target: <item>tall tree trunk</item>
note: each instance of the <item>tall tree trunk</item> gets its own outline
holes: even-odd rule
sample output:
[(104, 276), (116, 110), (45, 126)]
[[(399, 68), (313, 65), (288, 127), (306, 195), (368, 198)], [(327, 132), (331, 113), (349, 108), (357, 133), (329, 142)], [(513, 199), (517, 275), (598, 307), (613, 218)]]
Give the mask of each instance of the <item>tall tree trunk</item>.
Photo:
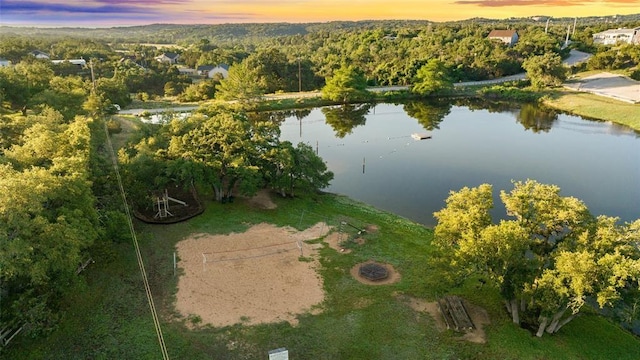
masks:
[(216, 201), (219, 202), (221, 201), (222, 197), (222, 195), (220, 189), (216, 184), (212, 184), (212, 187), (214, 191), (214, 196)]
[(508, 312), (511, 314), (513, 323), (518, 324), (520, 325), (518, 300), (515, 298), (512, 299), (504, 301)]
[(542, 335), (543, 335), (550, 318), (541, 316), (539, 319), (541, 321), (538, 328), (538, 332), (537, 330), (536, 335), (538, 337), (542, 337)]
[(562, 327), (574, 319), (577, 315), (578, 314), (573, 314), (571, 315), (560, 322), (557, 326), (554, 331), (554, 333), (558, 332)]
[(552, 320), (548, 327), (547, 326), (546, 332), (551, 334), (557, 331), (557, 327), (559, 322), (561, 318), (564, 314), (566, 312), (567, 308), (565, 306), (565, 308), (559, 311), (554, 315)]

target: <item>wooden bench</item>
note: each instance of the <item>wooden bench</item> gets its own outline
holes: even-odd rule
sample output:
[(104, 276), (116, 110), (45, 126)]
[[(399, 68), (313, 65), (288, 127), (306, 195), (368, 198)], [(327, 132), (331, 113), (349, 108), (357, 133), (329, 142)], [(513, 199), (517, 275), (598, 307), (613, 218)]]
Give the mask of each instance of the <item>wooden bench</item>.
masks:
[(471, 330), (475, 328), (471, 319), (460, 297), (456, 296), (446, 296), (438, 301), (438, 308), (443, 316), (448, 329), (452, 329), (459, 331)]

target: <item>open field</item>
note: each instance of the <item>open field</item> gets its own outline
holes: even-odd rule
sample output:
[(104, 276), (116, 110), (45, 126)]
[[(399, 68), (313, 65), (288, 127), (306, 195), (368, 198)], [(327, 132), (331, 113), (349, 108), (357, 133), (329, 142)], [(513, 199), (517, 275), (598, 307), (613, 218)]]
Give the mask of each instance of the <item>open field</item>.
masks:
[(628, 126), (640, 132), (640, 104), (632, 104), (592, 94), (572, 91), (563, 91), (546, 98), (544, 104), (552, 108), (594, 120), (608, 121), (619, 124)]
[[(497, 290), (489, 286), (479, 288), (477, 279), (470, 279), (457, 287), (451, 284), (437, 262), (431, 245), (432, 231), (412, 222), (339, 196), (320, 195), (296, 200), (271, 197), (275, 208), (249, 199), (238, 199), (232, 204), (210, 204), (203, 215), (182, 223), (171, 225), (136, 224), (143, 255), (169, 353), (172, 359), (262, 359), (272, 349), (286, 346), (292, 359), (623, 359), (640, 359), (640, 340), (589, 310), (566, 326), (556, 335), (537, 339), (526, 330), (514, 326), (504, 312)], [(304, 304), (302, 312), (290, 314), (295, 321), (274, 318), (262, 323), (207, 324), (206, 317), (179, 311), (180, 284), (188, 274), (182, 253), (178, 261), (179, 266), (174, 276), (173, 253), (180, 250), (181, 242), (198, 234), (202, 240), (228, 234), (252, 234), (251, 229), (258, 224), (268, 224), (275, 232), (286, 226), (300, 232), (319, 223), (325, 223), (335, 231), (323, 238), (322, 232), (307, 237), (306, 246), (317, 249), (317, 255), (290, 258), (286, 261), (313, 264), (314, 273), (322, 280), (323, 300), (315, 307)], [(68, 301), (63, 322), (49, 338), (41, 340), (19, 337), (1, 356), (10, 359), (157, 359), (161, 356), (132, 247), (127, 243), (95, 252), (96, 263), (83, 272), (86, 282)], [(461, 334), (443, 330), (428, 310), (428, 304), (444, 294), (457, 294), (487, 313), (489, 324), (485, 325), (486, 343), (464, 341)], [(372, 260), (390, 265), (400, 276), (397, 282), (376, 286), (365, 284), (354, 278), (350, 270), (358, 264)], [(344, 222), (361, 229), (372, 229), (359, 236), (351, 226), (339, 226)], [(216, 308), (216, 298), (212, 297), (199, 305)], [(230, 266), (226, 271), (230, 278), (239, 275)], [(195, 266), (202, 272), (202, 258), (200, 254)], [(240, 319), (251, 323), (252, 314)]]

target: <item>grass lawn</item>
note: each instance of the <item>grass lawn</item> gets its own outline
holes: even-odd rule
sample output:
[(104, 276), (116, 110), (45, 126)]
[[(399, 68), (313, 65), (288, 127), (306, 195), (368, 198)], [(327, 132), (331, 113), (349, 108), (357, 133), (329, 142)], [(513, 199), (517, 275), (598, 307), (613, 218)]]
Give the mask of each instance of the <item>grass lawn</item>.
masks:
[[(512, 324), (504, 312), (496, 290), (486, 286), (478, 290), (476, 281), (472, 279), (458, 287), (449, 287), (432, 256), (432, 231), (410, 221), (339, 196), (321, 195), (293, 200), (274, 198), (279, 208), (272, 210), (258, 210), (239, 200), (229, 204), (210, 204), (204, 214), (189, 221), (172, 225), (136, 225), (150, 283), (160, 315), (168, 352), (172, 359), (266, 359), (269, 350), (286, 346), (292, 359), (630, 359), (640, 359), (640, 340), (595, 314), (587, 313), (564, 327), (558, 334), (539, 339)], [(320, 250), (321, 266), (318, 273), (323, 277), (326, 296), (319, 315), (300, 315), (297, 327), (282, 323), (251, 326), (237, 325), (221, 328), (210, 327), (198, 323), (197, 319), (181, 320), (172, 308), (178, 278), (174, 277), (172, 257), (176, 243), (193, 232), (218, 234), (243, 231), (253, 224), (264, 222), (304, 229), (320, 221), (336, 226), (343, 220), (360, 227), (375, 223), (379, 231), (367, 235), (365, 245), (354, 246), (351, 253), (343, 254), (325, 246)], [(31, 339), (25, 336), (18, 337), (0, 356), (7, 359), (160, 359), (161, 355), (132, 246), (127, 242), (94, 255), (95, 263), (82, 274), (87, 283), (79, 285), (64, 310), (64, 318), (57, 330), (46, 339)], [(488, 341), (485, 345), (464, 342), (452, 331), (439, 332), (430, 315), (414, 311), (404, 299), (408, 296), (432, 300), (445, 293), (458, 294), (485, 308), (492, 320), (487, 330)], [(358, 282), (348, 273), (351, 266), (370, 259), (392, 264), (402, 275), (401, 282), (383, 286), (368, 286)]]
[(587, 118), (597, 120), (607, 121), (628, 126), (640, 132), (640, 104), (631, 104), (604, 97), (586, 93), (579, 93), (566, 90), (553, 93), (543, 101), (545, 105), (558, 110), (564, 111)]

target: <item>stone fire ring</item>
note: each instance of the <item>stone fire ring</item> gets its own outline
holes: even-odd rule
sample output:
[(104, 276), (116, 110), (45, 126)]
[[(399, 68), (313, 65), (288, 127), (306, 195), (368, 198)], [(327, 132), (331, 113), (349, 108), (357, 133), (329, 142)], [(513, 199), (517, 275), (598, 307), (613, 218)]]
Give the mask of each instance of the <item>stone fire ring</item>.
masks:
[(351, 268), (350, 274), (357, 280), (362, 283), (369, 285), (383, 285), (395, 283), (399, 281), (401, 277), (400, 275), (390, 264), (378, 263), (374, 261), (366, 261), (368, 262), (357, 264)]

